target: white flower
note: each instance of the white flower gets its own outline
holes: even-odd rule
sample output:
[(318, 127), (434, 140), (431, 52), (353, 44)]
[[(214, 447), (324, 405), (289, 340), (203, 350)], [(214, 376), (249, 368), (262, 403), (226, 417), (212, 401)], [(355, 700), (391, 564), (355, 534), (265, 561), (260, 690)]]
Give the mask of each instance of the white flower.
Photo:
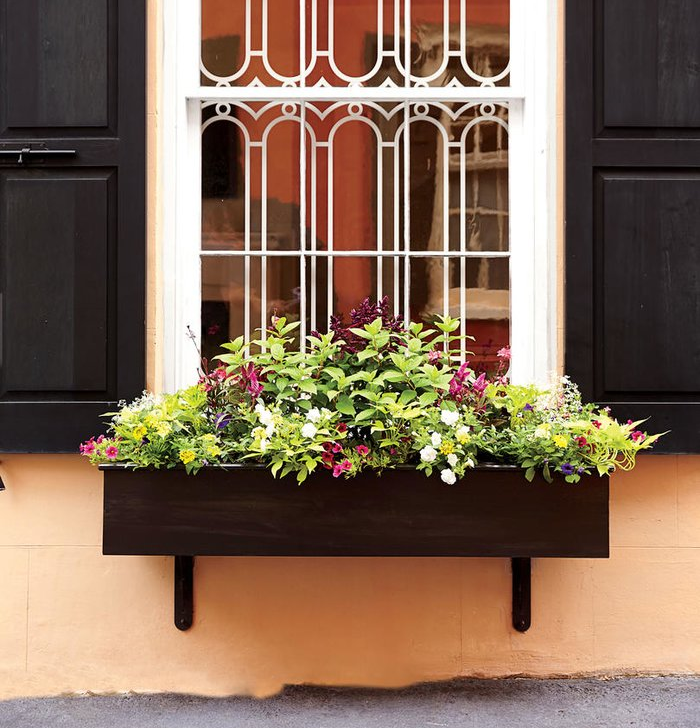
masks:
[(459, 414), (457, 411), (453, 411), (445, 409), (441, 410), (441, 419), (442, 423), (448, 426), (455, 426), (459, 419)]
[(304, 425), (301, 430), (302, 436), (310, 439), (314, 437), (317, 431), (315, 425), (309, 422)]
[(540, 426), (535, 429), (534, 434), (535, 437), (544, 439), (549, 438), (550, 433), (548, 428)]
[(439, 447), (442, 443), (442, 438), (440, 434), (435, 432), (434, 431), (431, 435), (431, 440), (433, 447)]
[(452, 470), (448, 469), (443, 469), (440, 474), (441, 480), (445, 483), (449, 485), (455, 484), (456, 480), (456, 475)]
[(306, 418), (311, 422), (316, 423), (321, 419), (321, 413), (318, 408), (313, 408), (307, 412)]
[(467, 467), (472, 468), (476, 467), (474, 462), (471, 458), (467, 458), (466, 463), (465, 463)]
[(447, 457), (447, 461), (450, 466), (451, 467), (453, 467), (457, 465), (458, 459), (457, 455), (454, 453), (450, 453)]
[(268, 410), (260, 403), (258, 403), (255, 408), (255, 410), (261, 423), (266, 426), (273, 425), (273, 414)]
[(268, 444), (268, 440), (264, 439), (261, 439), (259, 447), (260, 447), (260, 451), (263, 452), (266, 450)]
[(273, 435), (275, 431), (275, 427), (274, 424), (271, 424), (266, 426), (265, 431), (265, 435), (268, 439)]
[(437, 453), (435, 449), (431, 446), (427, 446), (420, 450), (420, 457), (423, 462), (432, 462), (436, 459)]

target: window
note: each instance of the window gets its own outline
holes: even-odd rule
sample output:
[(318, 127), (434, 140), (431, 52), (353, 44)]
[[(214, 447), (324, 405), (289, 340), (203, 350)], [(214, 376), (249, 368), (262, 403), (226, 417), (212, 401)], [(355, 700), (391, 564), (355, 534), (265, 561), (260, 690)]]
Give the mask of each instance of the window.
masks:
[(166, 57), (166, 197), (166, 384), (174, 387), (191, 379), (196, 353), (182, 334), (188, 325), (199, 335), (204, 356), (215, 353), (220, 344), (240, 334), (251, 336), (275, 314), (300, 321), (299, 345), (332, 314), (347, 313), (361, 298), (388, 296), (396, 313), (425, 322), (445, 313), (462, 319), (462, 332), (476, 337), (460, 353), (487, 368), (501, 346), (512, 344), (514, 378), (542, 378), (556, 363), (553, 269), (550, 135), (553, 53), (547, 45), (554, 21), (546, 0), (526, 4), (519, 0), (201, 0), (199, 8), (167, 8), (166, 27), (176, 39)]

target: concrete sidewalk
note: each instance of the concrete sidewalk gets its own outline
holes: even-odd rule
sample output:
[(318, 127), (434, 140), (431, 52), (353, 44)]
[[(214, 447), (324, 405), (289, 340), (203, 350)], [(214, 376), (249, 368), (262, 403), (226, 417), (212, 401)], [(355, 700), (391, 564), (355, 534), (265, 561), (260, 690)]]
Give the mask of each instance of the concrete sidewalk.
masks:
[(611, 680), (462, 680), (436, 684), (427, 684), (399, 690), (341, 689), (291, 686), (278, 696), (262, 700), (250, 698), (211, 699), (177, 695), (138, 695), (10, 700), (0, 703), (0, 727), (5, 728), (349, 728), (355, 727), (386, 728), (450, 727), (479, 728), (618, 728), (634, 726), (646, 728), (700, 728), (700, 678), (632, 678)]

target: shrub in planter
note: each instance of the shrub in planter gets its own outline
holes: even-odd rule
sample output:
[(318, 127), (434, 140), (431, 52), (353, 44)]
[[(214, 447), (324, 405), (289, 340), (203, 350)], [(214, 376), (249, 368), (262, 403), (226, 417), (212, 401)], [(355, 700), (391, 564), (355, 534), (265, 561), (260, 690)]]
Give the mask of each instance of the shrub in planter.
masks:
[(477, 372), (454, 354), (458, 320), (439, 317), (432, 328), (416, 322), (406, 326), (390, 313), (387, 298), (375, 304), (366, 299), (352, 314), (349, 324), (333, 316), (328, 333), (313, 332), (302, 351), (291, 349), (297, 324), (275, 317), (262, 338), (247, 343), (241, 337), (225, 345), (216, 369), (204, 362), (198, 384), (169, 395), (146, 394), (112, 414), (108, 433), (81, 444), (80, 449), (94, 464), (121, 463), (134, 468), (183, 468), (194, 474), (203, 467), (235, 463), (257, 463), (268, 467), (274, 476), (295, 475), (300, 484), (314, 471), (327, 470), (336, 478), (350, 478), (364, 471), (380, 472), (409, 464), (429, 476), (436, 472), (444, 483), (451, 486), (481, 462), (520, 466), (529, 481), (539, 472), (549, 483), (557, 473), (571, 484), (590, 474), (606, 475), (617, 469), (632, 469), (637, 452), (649, 448), (660, 435), (647, 434), (638, 422), (619, 423), (607, 410), (582, 402), (576, 385), (564, 376), (547, 388), (509, 383), (507, 373), (510, 357), (509, 349), (499, 351), (500, 365), (495, 373)]

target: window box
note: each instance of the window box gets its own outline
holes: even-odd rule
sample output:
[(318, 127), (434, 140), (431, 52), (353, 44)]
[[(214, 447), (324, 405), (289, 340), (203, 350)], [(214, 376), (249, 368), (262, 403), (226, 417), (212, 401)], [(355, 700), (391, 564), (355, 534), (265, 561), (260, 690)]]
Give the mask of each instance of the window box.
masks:
[(608, 517), (609, 478), (590, 475), (574, 486), (558, 478), (550, 485), (539, 476), (529, 484), (518, 467), (479, 466), (464, 480), (451, 487), (410, 468), (388, 471), (383, 476), (361, 475), (349, 480), (332, 478), (328, 472), (314, 473), (299, 487), (293, 477), (277, 481), (266, 468), (250, 466), (204, 468), (197, 476), (189, 476), (182, 470), (133, 470), (117, 465), (101, 466), (105, 475), (103, 553), (109, 555), (176, 555), (176, 625), (185, 630), (192, 622), (192, 558), (196, 556), (310, 556), (509, 557), (514, 559), (514, 626), (523, 632), (529, 625), (529, 558), (534, 557), (569, 557), (602, 558), (609, 556)]

